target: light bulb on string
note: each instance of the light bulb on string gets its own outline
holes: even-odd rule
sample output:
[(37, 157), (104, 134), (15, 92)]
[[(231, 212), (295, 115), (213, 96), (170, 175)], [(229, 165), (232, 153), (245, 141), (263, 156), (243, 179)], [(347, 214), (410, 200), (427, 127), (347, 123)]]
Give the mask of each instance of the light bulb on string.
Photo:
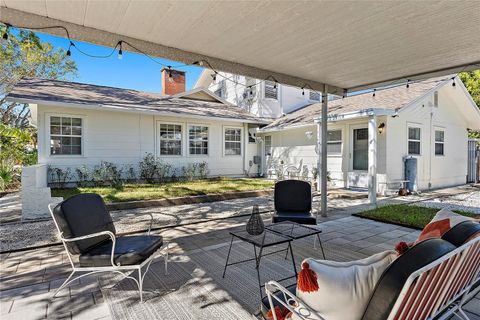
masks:
[(7, 23), (6, 28), (2, 36), (2, 39), (6, 41), (7, 41), (9, 37), (8, 35), (8, 31), (10, 26), (9, 26)]
[(305, 95), (305, 91), (303, 86), (301, 89), (302, 89), (302, 95), (304, 96)]
[(373, 92), (373, 97), (377, 96), (376, 95), (376, 89), (374, 89)]
[(122, 47), (122, 41), (119, 41), (118, 44), (119, 45), (118, 58), (119, 59), (121, 60), (123, 56)]
[(450, 78), (452, 79), (452, 87), (455, 87), (456, 85), (455, 81), (455, 77)]
[(408, 89), (410, 87), (409, 80), (407, 80), (406, 87)]

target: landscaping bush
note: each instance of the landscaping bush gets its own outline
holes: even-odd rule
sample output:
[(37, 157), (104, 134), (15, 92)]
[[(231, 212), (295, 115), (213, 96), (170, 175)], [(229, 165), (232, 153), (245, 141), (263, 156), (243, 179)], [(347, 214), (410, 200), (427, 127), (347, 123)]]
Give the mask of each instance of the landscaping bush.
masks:
[(94, 167), (93, 174), (93, 180), (96, 186), (108, 186), (121, 187), (123, 183), (122, 178), (122, 170), (117, 168), (115, 164), (106, 161), (102, 161), (99, 165)]
[(65, 188), (67, 183), (71, 180), (72, 176), (70, 168), (63, 169), (50, 166), (48, 166), (47, 171), (48, 178), (49, 182), (49, 185), (56, 188)]
[(150, 153), (148, 153), (139, 164), (140, 176), (140, 178), (144, 180), (148, 183), (154, 183), (157, 171), (157, 161), (154, 155)]

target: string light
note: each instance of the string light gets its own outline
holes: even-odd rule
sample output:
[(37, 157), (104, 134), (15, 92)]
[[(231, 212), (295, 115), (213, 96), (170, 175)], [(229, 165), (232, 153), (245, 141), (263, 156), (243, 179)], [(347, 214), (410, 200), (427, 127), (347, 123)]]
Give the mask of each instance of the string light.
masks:
[(69, 58), (71, 55), (71, 47), (74, 46), (75, 46), (73, 42), (71, 40), (68, 48), (68, 49), (66, 53), (66, 54)]
[[(8, 31), (10, 27), (22, 29), (38, 30), (55, 29), (61, 29), (65, 31), (67, 40), (69, 41), (69, 46), (66, 55), (70, 57), (71, 55), (71, 48), (74, 47), (77, 51), (86, 56), (94, 58), (108, 58), (112, 56), (119, 46), (118, 54), (118, 58), (122, 60), (122, 44), (127, 45), (136, 51), (144, 55), (155, 63), (163, 66), (164, 67), (168, 67), (169, 71), (169, 80), (173, 81), (172, 72), (172, 66), (168, 66), (160, 62), (132, 44), (124, 40), (120, 40), (110, 53), (106, 55), (93, 55), (83, 51), (74, 44), (71, 40), (69, 32), (67, 28), (61, 25), (57, 25), (42, 27), (31, 27), (13, 26), (7, 23), (0, 21), (3, 24), (7, 27), (1, 37), (5, 40), (9, 40)], [(189, 64), (183, 64), (174, 66), (175, 69), (186, 67), (190, 65), (198, 65), (204, 67), (205, 65), (215, 73), (211, 76), (215, 82), (217, 74), (226, 80), (242, 86), (249, 87), (252, 94), (253, 92), (252, 87), (260, 84), (268, 80), (273, 80), (275, 89), (277, 88), (278, 82), (273, 76), (269, 76), (264, 80), (258, 81), (256, 84), (250, 85), (231, 79), (235, 77), (228, 77), (215, 70), (207, 60), (201, 59), (203, 60), (195, 61)], [(373, 97), (375, 97), (377, 89), (378, 91), (397, 87), (402, 84), (397, 83), (396, 81), (392, 81), (392, 84), (384, 85), (383, 87), (375, 88), (373, 91)], [(410, 82), (414, 83), (423, 82), (421, 83), (442, 82), (450, 78), (443, 78), (445, 79), (431, 81), (425, 80), (415, 81), (411, 81), (407, 79), (406, 88), (409, 88)], [(314, 89), (307, 83), (302, 86), (302, 95), (305, 95), (305, 88), (307, 87), (314, 91)], [(472, 64), (468, 65), (465, 65), (461, 72), (470, 66), (480, 66), (480, 64)], [(452, 86), (456, 87), (455, 77), (452, 77)], [(342, 98), (346, 98), (346, 90), (344, 90)], [(331, 94), (336, 94), (336, 91)]]
[(173, 81), (172, 68), (171, 66), (167, 66), (168, 70), (168, 78), (169, 82), (172, 82)]
[(277, 89), (277, 81), (275, 81), (273, 88), (276, 89)]
[(212, 76), (213, 81), (215, 82), (216, 80), (216, 71)]
[(8, 40), (8, 32), (10, 25), (8, 24), (6, 24), (6, 28), (2, 36), (3, 40)]
[(252, 86), (248, 87), (250, 88), (250, 96), (253, 96), (253, 91)]
[(119, 59), (121, 60), (122, 58), (122, 53), (123, 55), (122, 48), (122, 41), (119, 41), (117, 45), (118, 47), (119, 45), (118, 58)]

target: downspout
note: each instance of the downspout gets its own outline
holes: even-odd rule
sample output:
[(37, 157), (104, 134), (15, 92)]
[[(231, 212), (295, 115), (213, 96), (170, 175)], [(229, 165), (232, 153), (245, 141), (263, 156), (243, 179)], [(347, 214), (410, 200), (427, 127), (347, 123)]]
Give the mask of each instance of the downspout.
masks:
[(246, 171), (247, 173), (246, 166), (246, 158), (248, 139), (249, 141), (248, 125), (249, 124), (245, 123), (243, 125), (243, 130), (244, 134), (243, 139), (244, 140), (243, 147), (243, 155), (242, 159), (243, 165), (243, 170), (242, 174), (246, 176)]
[(432, 151), (434, 154), (434, 150), (432, 148), (432, 140), (433, 136), (432, 138), (433, 121), (433, 106), (431, 106), (430, 109), (430, 114), (429, 133), (429, 170), (428, 189), (430, 189), (432, 184), (431, 185), (432, 171)]

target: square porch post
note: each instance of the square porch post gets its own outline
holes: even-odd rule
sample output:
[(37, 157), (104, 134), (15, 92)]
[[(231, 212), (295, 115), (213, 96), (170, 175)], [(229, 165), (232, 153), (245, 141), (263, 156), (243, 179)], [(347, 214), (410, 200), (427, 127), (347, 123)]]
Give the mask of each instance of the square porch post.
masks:
[(318, 124), (317, 129), (317, 150), (319, 151), (319, 155), (317, 157), (317, 167), (319, 171), (318, 178), (319, 179), (318, 184), (320, 186), (321, 198), (320, 212), (322, 217), (327, 217), (327, 151), (327, 134), (328, 102), (327, 85), (325, 85), (322, 94), (322, 99), (321, 120)]
[(368, 121), (368, 198), (371, 206), (375, 207), (377, 203), (377, 119), (375, 115), (370, 115)]

